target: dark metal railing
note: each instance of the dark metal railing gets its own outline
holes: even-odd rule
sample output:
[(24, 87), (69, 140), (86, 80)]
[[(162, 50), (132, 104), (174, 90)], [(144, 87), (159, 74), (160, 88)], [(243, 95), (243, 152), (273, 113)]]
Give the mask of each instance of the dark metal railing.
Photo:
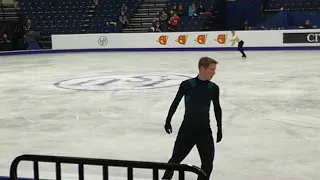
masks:
[(200, 177), (204, 179), (208, 179), (206, 174), (203, 170), (198, 167), (192, 165), (180, 164), (161, 163), (157, 162), (133, 161), (124, 160), (108, 159), (97, 159), (93, 158), (71, 157), (56, 156), (36, 155), (21, 155), (14, 159), (11, 165), (10, 170), (10, 180), (17, 180), (18, 176), (17, 170), (18, 166), (21, 161), (33, 161), (34, 180), (39, 180), (39, 162), (48, 162), (55, 163), (55, 170), (56, 180), (61, 180), (61, 163), (70, 164), (78, 164), (78, 170), (79, 180), (84, 180), (84, 165), (99, 165), (103, 167), (103, 171), (102, 174), (103, 180), (109, 180), (109, 166), (118, 167), (127, 167), (127, 180), (133, 180), (133, 169), (136, 168), (148, 169), (152, 169), (153, 180), (159, 180), (159, 170), (171, 170), (179, 172), (179, 180), (185, 180), (185, 172), (191, 172), (196, 174)]

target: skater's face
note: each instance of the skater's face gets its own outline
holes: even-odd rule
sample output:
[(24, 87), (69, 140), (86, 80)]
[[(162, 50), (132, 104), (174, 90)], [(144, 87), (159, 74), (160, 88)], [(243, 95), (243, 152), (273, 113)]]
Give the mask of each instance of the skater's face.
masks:
[(206, 69), (203, 67), (201, 67), (201, 72), (206, 79), (207, 80), (211, 80), (214, 75), (215, 75), (216, 66), (217, 65), (213, 63), (209, 65), (207, 69)]

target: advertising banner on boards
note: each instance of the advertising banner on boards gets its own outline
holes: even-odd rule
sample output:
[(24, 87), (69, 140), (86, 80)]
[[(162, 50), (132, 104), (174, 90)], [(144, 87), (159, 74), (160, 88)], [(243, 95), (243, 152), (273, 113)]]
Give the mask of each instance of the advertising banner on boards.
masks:
[(310, 32), (306, 33), (283, 33), (283, 42), (284, 44), (299, 43), (320, 43), (320, 33), (318, 32)]

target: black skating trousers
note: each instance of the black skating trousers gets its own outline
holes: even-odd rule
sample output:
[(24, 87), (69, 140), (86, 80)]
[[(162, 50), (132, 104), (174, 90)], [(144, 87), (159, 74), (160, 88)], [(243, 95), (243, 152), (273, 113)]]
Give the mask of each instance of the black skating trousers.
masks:
[[(210, 131), (206, 130), (208, 131), (196, 132), (198, 133), (193, 133), (189, 131), (185, 132), (181, 131), (179, 132), (176, 140), (174, 146), (173, 153), (168, 163), (181, 163), (190, 152), (194, 146), (196, 146), (201, 160), (201, 169), (205, 171), (209, 178), (210, 177), (213, 167), (213, 163), (215, 152), (214, 141), (211, 129)], [(167, 170), (164, 174), (164, 175), (162, 179), (171, 179), (173, 176), (173, 171)], [(197, 180), (202, 180), (199, 176)]]

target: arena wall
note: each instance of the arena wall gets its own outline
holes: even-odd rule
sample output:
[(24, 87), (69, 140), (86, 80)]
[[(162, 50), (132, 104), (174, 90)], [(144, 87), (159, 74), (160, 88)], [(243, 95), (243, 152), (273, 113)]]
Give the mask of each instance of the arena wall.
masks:
[[(231, 32), (227, 31), (212, 31), (208, 32), (186, 32), (164, 33), (137, 33), (115, 34), (87, 34), (65, 35), (52, 35), (52, 48), (55, 50), (94, 49), (117, 50), (129, 51), (132, 50), (177, 50), (185, 51), (183, 50), (236, 50), (236, 45), (231, 48)], [(315, 29), (311, 30), (281, 30), (259, 31), (240, 31), (236, 33), (245, 43), (244, 47), (247, 49), (258, 50), (268, 49), (272, 50), (281, 49), (294, 49), (298, 48), (309, 49), (316, 49), (320, 50), (320, 29)]]
[[(0, 56), (6, 55), (31, 54), (83, 52), (133, 51), (220, 51), (237, 50), (236, 43), (232, 48), (230, 43), (231, 35), (231, 31), (203, 31), (201, 32), (183, 32), (161, 33), (115, 33), (93, 34), (80, 34), (52, 35), (52, 49), (48, 50), (19, 51), (1, 52)], [(298, 30), (271, 30), (249, 31), (236, 31), (237, 35), (244, 41), (244, 50), (320, 50), (320, 29), (300, 29)]]

